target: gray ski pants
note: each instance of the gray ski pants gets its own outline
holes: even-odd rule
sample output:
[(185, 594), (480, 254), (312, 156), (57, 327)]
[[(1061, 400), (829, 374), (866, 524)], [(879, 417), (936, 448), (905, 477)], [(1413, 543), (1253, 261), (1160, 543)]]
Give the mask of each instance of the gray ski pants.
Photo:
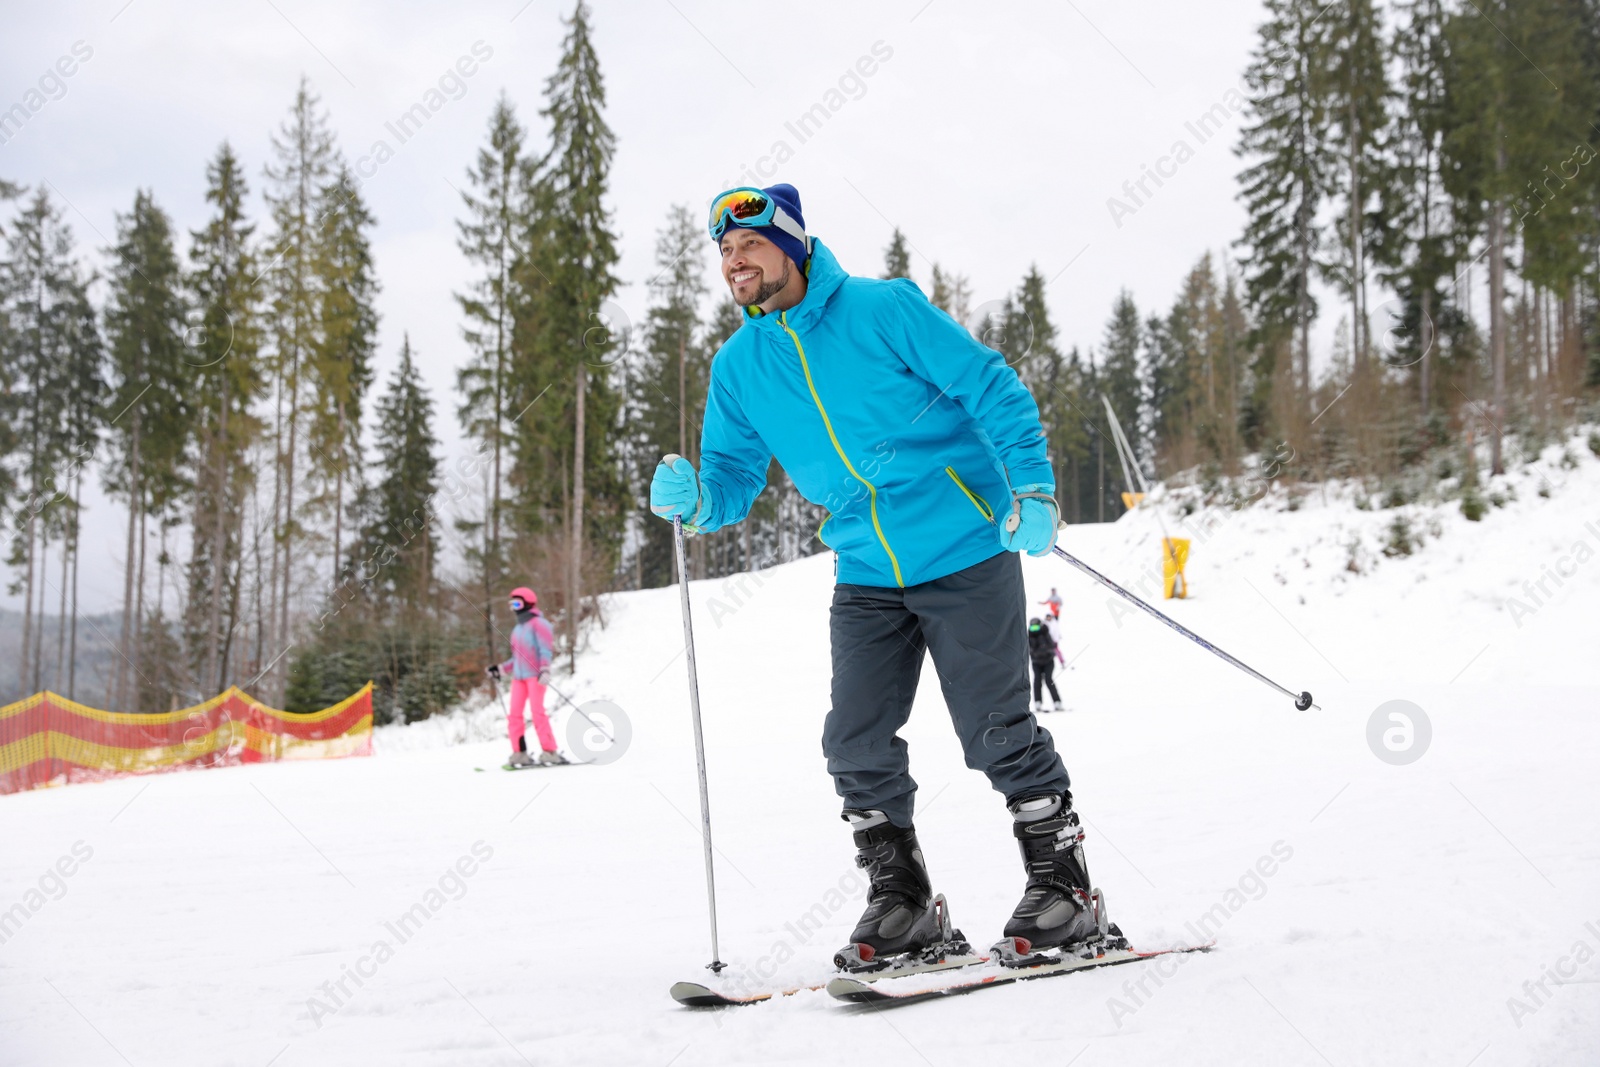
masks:
[(1016, 554), (1003, 551), (989, 559), (947, 576), (902, 589), (844, 584), (836, 585), (830, 616), (832, 659), (832, 707), (825, 720), (822, 747), (835, 787), (846, 808), (882, 810), (896, 826), (911, 826), (916, 785), (908, 770), (908, 745), (896, 734), (909, 718), (925, 652), (930, 651), (967, 766), (984, 772), (1008, 803), (1030, 796), (1068, 791), (1071, 782), (1049, 734), (1029, 711), (1026, 609), (1020, 560)]

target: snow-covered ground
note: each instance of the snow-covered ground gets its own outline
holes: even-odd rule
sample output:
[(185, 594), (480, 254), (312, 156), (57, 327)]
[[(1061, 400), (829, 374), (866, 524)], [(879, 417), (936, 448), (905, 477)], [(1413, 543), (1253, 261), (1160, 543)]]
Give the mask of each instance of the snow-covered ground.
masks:
[[(674, 1064), (1437, 1064), (1452, 1067), (1600, 1062), (1600, 681), (1600, 462), (1577, 441), (1575, 469), (1559, 464), (1559, 448), (1507, 479), (1515, 498), (1470, 524), (1453, 503), (1402, 508), (1425, 544), (1406, 558), (1381, 553), (1395, 510), (1357, 510), (1346, 490), (1310, 491), (1292, 512), (1278, 491), (1242, 511), (1197, 511), (1171, 532), (1195, 537), (1190, 600), (1164, 604), (1175, 617), (1268, 675), (1315, 694), (1322, 710), (1305, 712), (1114, 599), (1056, 559), (1024, 561), (1034, 600), (1056, 585), (1066, 598), (1067, 714), (1045, 716), (1073, 776), (1092, 872), (1118, 922), (1140, 944), (1159, 947), (1214, 931), (1219, 948), (1166, 969), (1139, 963), (885, 1012), (843, 1007), (820, 992), (724, 1013), (682, 1010), (666, 996), (673, 980), (700, 977), (709, 956), (693, 755), (676, 588), (617, 595), (576, 676), (556, 680), (575, 699), (611, 698), (630, 717), (631, 747), (613, 764), (502, 774), (499, 712), (486, 706), (379, 735), (375, 758), (174, 774), (1, 797), (0, 1064)], [(741, 578), (693, 585), (715, 839), (722, 943), (730, 983), (823, 976), (860, 907), (857, 871), (817, 742), (827, 702), (830, 559), (818, 557)], [(907, 733), (921, 790), (917, 822), (935, 882), (975, 943), (994, 939), (1023, 880), (1002, 801), (962, 761), (930, 670)], [(1136, 513), (1115, 524), (1067, 529), (1062, 545), (1118, 580), (1136, 584), (1159, 560), (1153, 518)], [(1426, 752), (1409, 764), (1386, 762), (1369, 745), (1369, 719), (1392, 699), (1420, 706), (1432, 729)]]

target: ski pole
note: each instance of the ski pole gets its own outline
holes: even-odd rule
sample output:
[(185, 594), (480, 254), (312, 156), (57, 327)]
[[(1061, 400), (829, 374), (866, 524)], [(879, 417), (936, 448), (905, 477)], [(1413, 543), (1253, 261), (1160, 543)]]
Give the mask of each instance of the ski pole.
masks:
[(713, 958), (708, 967), (715, 974), (726, 966), (720, 959), (718, 941), (712, 844), (707, 777), (691, 617), (684, 530), (681, 516), (674, 516), (675, 553), (680, 589), (692, 718), (699, 784), (704, 854)]
[(615, 743), (615, 738), (603, 727), (593, 719), (568, 697), (552, 685), (547, 682), (544, 687), (554, 692), (574, 710), (611, 742)]
[(1053, 546), (1053, 553), (1132, 604), (1225, 661), (1295, 701), (1296, 708), (1303, 711), (1309, 708), (1322, 709), (1313, 703), (1312, 695), (1307, 691), (1296, 694), (1261, 674), (1226, 652), (1207, 641), (1114, 582), (1099, 573), (1058, 546)]

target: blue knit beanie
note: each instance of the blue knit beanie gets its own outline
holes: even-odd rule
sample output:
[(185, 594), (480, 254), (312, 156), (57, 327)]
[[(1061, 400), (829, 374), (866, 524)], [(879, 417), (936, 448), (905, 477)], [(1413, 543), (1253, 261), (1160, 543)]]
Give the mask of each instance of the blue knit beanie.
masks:
[[(761, 234), (779, 248), (804, 272), (808, 258), (807, 245), (775, 225), (757, 226), (745, 226), (737, 220), (731, 220), (731, 227), (759, 230)], [(805, 226), (798, 192), (791, 184), (779, 183), (761, 190), (804, 230)]]

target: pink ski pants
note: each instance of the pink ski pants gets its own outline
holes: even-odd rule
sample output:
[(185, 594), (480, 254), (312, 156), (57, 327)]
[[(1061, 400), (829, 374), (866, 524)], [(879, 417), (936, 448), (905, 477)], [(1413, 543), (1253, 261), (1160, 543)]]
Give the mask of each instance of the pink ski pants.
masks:
[(508, 718), (508, 732), (512, 750), (519, 750), (525, 733), (524, 712), (525, 703), (531, 708), (534, 726), (541, 748), (545, 751), (557, 751), (557, 745), (544, 707), (545, 689), (535, 678), (511, 680), (510, 703)]

